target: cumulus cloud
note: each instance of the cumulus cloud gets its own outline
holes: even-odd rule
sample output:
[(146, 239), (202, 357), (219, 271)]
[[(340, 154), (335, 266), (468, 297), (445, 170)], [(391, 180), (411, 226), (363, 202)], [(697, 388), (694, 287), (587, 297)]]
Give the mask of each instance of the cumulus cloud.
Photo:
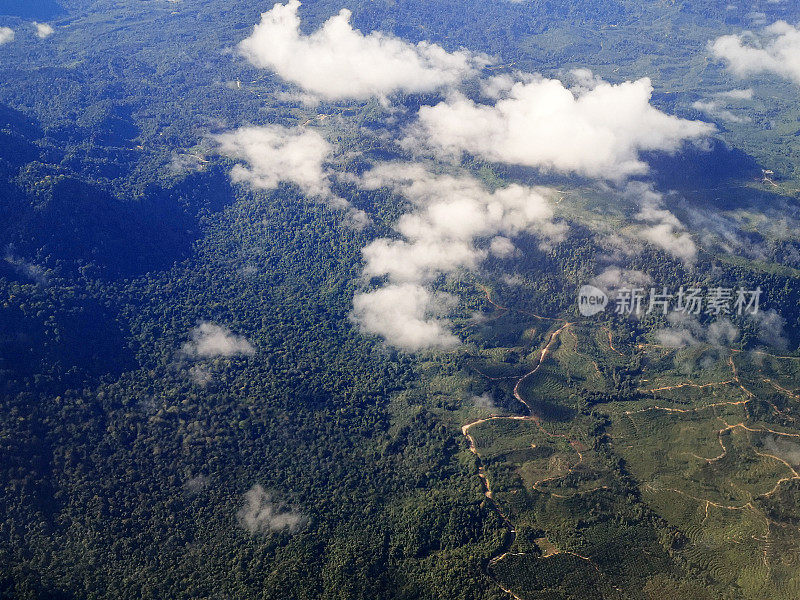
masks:
[(401, 217), (394, 226), (399, 237), (375, 239), (362, 250), (365, 263), (363, 274), (366, 280), (378, 278), (387, 283), (380, 289), (359, 293), (354, 300), (353, 317), (364, 331), (380, 335), (389, 343), (409, 350), (437, 346), (452, 346), (457, 340), (449, 331), (449, 322), (443, 318), (452, 302), (427, 290), (424, 285), (439, 276), (462, 269), (475, 269), (490, 253), (505, 257), (516, 251), (510, 237), (526, 232), (539, 235), (546, 239), (560, 239), (564, 232), (564, 226), (553, 222), (551, 209), (545, 196), (546, 190), (514, 185), (491, 191), (471, 176), (435, 175), (419, 164), (391, 164), (379, 165), (361, 177), (359, 184), (366, 189), (390, 187), (411, 201), (413, 209)]
[(228, 329), (209, 322), (202, 322), (190, 332), (190, 340), (184, 344), (182, 350), (188, 356), (198, 358), (211, 358), (220, 356), (251, 355), (255, 354), (255, 349), (245, 338), (235, 335)]
[(210, 369), (205, 365), (193, 365), (189, 370), (190, 377), (194, 383), (201, 387), (205, 387), (213, 381), (213, 375)]
[(771, 309), (767, 311), (760, 311), (753, 316), (757, 324), (758, 328), (757, 333), (759, 340), (765, 344), (781, 349), (786, 349), (788, 346), (788, 341), (784, 335), (784, 328), (786, 321), (783, 317), (779, 315), (775, 309)]
[(503, 236), (496, 236), (491, 240), (489, 248), (490, 254), (499, 258), (505, 258), (514, 255), (516, 252), (516, 248), (511, 240)]
[(667, 221), (662, 221), (646, 227), (640, 230), (640, 235), (647, 241), (661, 248), (676, 257), (688, 263), (693, 263), (696, 257), (697, 249), (691, 235), (681, 230), (683, 227)]
[(458, 340), (449, 330), (449, 322), (442, 317), (453, 307), (455, 300), (451, 295), (433, 293), (421, 285), (411, 283), (386, 285), (376, 290), (356, 294), (353, 300), (352, 318), (364, 332), (381, 336), (391, 345), (411, 351), (426, 348), (447, 348), (457, 344)]
[(686, 329), (674, 328), (663, 328), (658, 330), (654, 333), (657, 343), (668, 348), (679, 348), (694, 345), (700, 342), (692, 335), (692, 333)]
[(570, 89), (574, 94), (579, 95), (583, 94), (592, 90), (598, 86), (604, 83), (603, 79), (598, 75), (594, 74), (590, 69), (582, 68), (577, 68), (569, 71), (567, 75), (567, 80), (570, 85)]
[(743, 123), (752, 121), (750, 117), (737, 114), (730, 109), (732, 105), (736, 105), (741, 108), (742, 103), (753, 99), (753, 91), (751, 87), (745, 89), (735, 89), (714, 94), (714, 97), (710, 99), (699, 100), (691, 104), (693, 108), (708, 115), (713, 118), (723, 121), (733, 123)]
[[(366, 173), (361, 180), (362, 188), (373, 189), (387, 186), (393, 188), (412, 202), (414, 210), (402, 216), (394, 226), (402, 239), (381, 238), (368, 245), (363, 251), (366, 262), (364, 274), (370, 277), (388, 276), (391, 282), (426, 281), (439, 274), (461, 268), (473, 268), (487, 256), (489, 249), (477, 247), (475, 242), (481, 239), (490, 240), (498, 235), (512, 236), (526, 231), (558, 239), (563, 235), (564, 227), (551, 221), (552, 211), (546, 196), (549, 192), (543, 188), (532, 188), (515, 184), (492, 191), (487, 190), (477, 179), (469, 176), (434, 175), (418, 164), (389, 164), (381, 165)], [(509, 250), (508, 242), (494, 239), (495, 250)]]
[(592, 279), (590, 283), (595, 286), (603, 290), (610, 295), (622, 288), (626, 288), (630, 289), (647, 286), (652, 283), (652, 278), (647, 274), (641, 271), (635, 270), (623, 269), (617, 266), (610, 266)]
[(419, 112), (419, 122), (411, 128), (404, 143), (407, 147), (420, 150), (430, 146), (441, 155), (454, 157), (466, 152), (494, 161), (515, 164), (609, 180), (618, 180), (648, 172), (648, 166), (638, 155), (644, 151), (676, 151), (687, 141), (703, 138), (714, 132), (714, 126), (700, 121), (689, 121), (665, 114), (649, 104), (653, 89), (648, 78), (616, 85), (598, 81), (588, 82), (584, 73), (581, 86), (570, 91), (560, 80), (538, 79), (527, 82), (517, 81), (505, 93), (501, 86), (496, 86), (495, 93), (502, 96), (493, 104), (479, 104), (458, 92), (452, 93), (449, 99), (434, 106), (423, 106)]
[(365, 35), (350, 25), (351, 11), (344, 9), (324, 23), (320, 29), (309, 35), (301, 33), (298, 12), (301, 2), (292, 0), (285, 5), (277, 4), (269, 11), (263, 13), (261, 23), (255, 26), (252, 35), (239, 43), (239, 51), (255, 66), (272, 70), (286, 80), (298, 85), (307, 91), (327, 99), (384, 97), (396, 92), (430, 92), (446, 86), (456, 85), (465, 78), (473, 76), (489, 62), (486, 57), (465, 51), (449, 53), (436, 44), (421, 42), (415, 45), (381, 32), (373, 32)]
[(244, 161), (248, 166), (237, 164), (231, 172), (231, 177), (234, 182), (246, 182), (257, 188), (268, 189), (276, 188), (281, 181), (295, 183), (304, 193), (314, 196), (327, 196), (330, 192), (329, 183), (324, 163), (333, 150), (330, 145), (318, 132), (308, 129), (294, 129), (278, 126), (264, 126), (260, 127), (245, 127), (212, 137), (218, 144), (218, 151), (222, 154)]
[(15, 33), (13, 29), (9, 27), (0, 27), (0, 45), (13, 41), (15, 37)]
[(302, 514), (275, 502), (272, 494), (257, 483), (249, 491), (244, 494), (244, 504), (237, 514), (240, 524), (251, 533), (257, 533), (283, 530), (293, 532), (300, 528), (305, 520)]
[(730, 110), (721, 102), (717, 100), (704, 100), (693, 102), (692, 107), (697, 110), (704, 113), (713, 118), (732, 123), (740, 123), (749, 122), (751, 119), (745, 116), (739, 116)]
[[(715, 209), (691, 206), (685, 207), (688, 220), (692, 223), (702, 245), (708, 249), (718, 249), (728, 253), (733, 253), (750, 258), (765, 260), (767, 257), (765, 244), (755, 240), (742, 229), (744, 224), (737, 219), (738, 215), (724, 214)], [(761, 234), (769, 233), (782, 223), (780, 216), (771, 214), (762, 216), (765, 223), (758, 223), (756, 227)], [(755, 215), (751, 218), (748, 214), (748, 218), (758, 219), (761, 215)], [(783, 220), (787, 222), (790, 217), (786, 215)]]
[(761, 26), (767, 24), (767, 17), (766, 13), (758, 11), (751, 11), (745, 15), (751, 22), (755, 26)]
[(43, 39), (47, 38), (55, 32), (53, 28), (50, 24), (34, 22), (33, 24), (36, 29), (36, 34), (38, 38)]
[(666, 316), (670, 326), (655, 331), (654, 335), (658, 343), (667, 347), (678, 348), (698, 345), (704, 341), (709, 344), (718, 348), (725, 348), (730, 346), (739, 338), (740, 332), (739, 328), (726, 318), (722, 318), (714, 321), (705, 327), (692, 315), (679, 312), (671, 312)]
[(273, 189), (281, 182), (294, 183), (305, 194), (319, 199), (332, 208), (345, 211), (348, 224), (359, 230), (369, 222), (366, 213), (353, 207), (345, 200), (333, 194), (330, 188), (330, 172), (325, 165), (332, 152), (332, 147), (318, 132), (309, 129), (274, 126), (246, 127), (213, 136), (218, 145), (217, 151), (221, 154), (243, 161), (248, 165), (238, 164), (231, 170), (231, 180), (237, 183), (247, 183), (255, 188)]
[(748, 31), (738, 35), (727, 35), (719, 37), (710, 44), (710, 49), (713, 55), (724, 62), (729, 70), (741, 77), (762, 73), (773, 73), (800, 84), (800, 29), (783, 21), (779, 21), (763, 29), (759, 35)]
[(474, 406), (482, 411), (491, 412), (497, 409), (497, 407), (492, 396), (488, 391), (479, 396), (472, 396), (472, 402)]
[(716, 94), (718, 97), (727, 99), (732, 100), (737, 100), (741, 101), (746, 100), (752, 100), (754, 93), (752, 88), (746, 88), (744, 89), (736, 89), (723, 92)]
[(608, 267), (589, 281), (590, 284), (600, 289), (606, 293), (612, 305), (616, 302), (619, 296), (619, 290), (624, 289), (647, 289), (652, 282), (651, 277), (642, 271), (625, 269), (613, 265)]
[(737, 340), (740, 332), (738, 328), (728, 319), (723, 318), (712, 322), (708, 327), (706, 337), (709, 343), (716, 346), (729, 346)]
[(642, 223), (641, 227), (637, 230), (637, 235), (644, 240), (664, 250), (687, 264), (692, 264), (696, 260), (697, 252), (697, 247), (691, 235), (685, 231), (685, 227), (673, 213), (663, 207), (663, 195), (653, 189), (652, 185), (641, 182), (631, 182), (624, 188), (624, 195), (638, 203), (641, 208), (634, 218)]

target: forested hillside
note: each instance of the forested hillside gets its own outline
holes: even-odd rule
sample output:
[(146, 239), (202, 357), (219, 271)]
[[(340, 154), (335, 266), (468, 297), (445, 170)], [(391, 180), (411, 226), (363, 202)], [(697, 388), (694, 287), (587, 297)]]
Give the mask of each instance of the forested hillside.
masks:
[[(752, 105), (727, 108), (739, 121), (708, 116), (708, 104), (734, 85), (730, 74), (706, 55), (709, 39), (753, 26), (753, 18), (715, 2), (417, 2), (304, 2), (302, 32), (313, 31), (344, 7), (352, 11), (352, 27), (439, 45), (449, 56), (468, 48), (478, 78), (451, 95), (439, 89), (314, 99), (237, 49), (273, 3), (191, 0), (10, 0), (0, 7), (0, 25), (14, 29), (14, 40), (0, 44), (0, 598), (470, 599), (649, 598), (791, 598), (799, 590), (797, 533), (800, 262), (796, 84), (758, 74)], [(424, 111), (475, 97), (493, 75), (567, 78), (574, 68), (586, 68), (613, 84), (649, 76), (654, 92), (643, 103), (687, 123), (711, 121), (698, 142), (633, 151), (630, 186), (577, 169), (513, 164), (469, 147), (450, 163), (407, 142)], [(380, 250), (420, 241), (435, 220), (424, 203), (449, 185), (455, 198), (512, 206), (497, 231), (479, 233), (458, 268), (431, 268), (415, 279), (401, 270), (370, 271)], [(669, 320), (665, 314), (580, 316), (576, 290), (589, 282), (612, 289), (630, 285), (764, 290), (764, 316), (701, 314), (692, 322)], [(274, 128), (328, 149), (318, 181), (266, 176), (246, 151), (224, 151), (251, 127)], [(414, 348), (408, 330), (386, 329), (408, 297), (385, 305), (376, 325), (367, 324), (358, 299), (413, 283), (431, 294), (423, 320), (447, 312), (435, 345)], [(800, 19), (790, 3), (762, 3), (754, 8), (769, 22)], [(421, 200), (414, 185), (380, 171), (387, 165), (427, 186)], [(538, 203), (532, 217), (514, 203), (521, 197)]]

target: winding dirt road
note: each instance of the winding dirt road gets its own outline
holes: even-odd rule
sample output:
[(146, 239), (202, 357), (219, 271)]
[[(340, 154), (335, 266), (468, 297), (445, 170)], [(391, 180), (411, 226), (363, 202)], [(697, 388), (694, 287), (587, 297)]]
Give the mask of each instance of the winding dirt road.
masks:
[[(561, 333), (574, 324), (563, 319), (545, 317), (525, 311), (515, 311), (543, 320), (559, 321), (563, 323), (560, 327), (549, 334), (546, 344), (540, 349), (540, 353), (535, 365), (532, 369), (517, 379), (513, 392), (514, 398), (524, 406), (528, 415), (492, 415), (469, 422), (461, 427), (462, 434), (468, 442), (470, 451), (475, 457), (478, 470), (478, 476), (481, 480), (486, 498), (492, 502), (493, 507), (504, 523), (509, 534), (504, 542), (487, 563), (487, 575), (505, 592), (516, 600), (522, 599), (503, 585), (491, 573), (492, 567), (511, 554), (510, 550), (516, 540), (516, 528), (495, 497), (474, 438), (469, 432), (472, 427), (494, 420), (506, 420), (531, 421), (547, 436), (567, 439), (577, 454), (578, 460), (563, 477), (570, 473), (583, 459), (580, 441), (569, 439), (566, 435), (553, 433), (543, 427), (540, 416), (536, 414), (533, 408), (524, 398), (520, 392), (520, 388), (525, 381), (539, 370)], [(512, 310), (493, 301), (488, 288), (481, 286), (489, 303), (498, 310), (506, 312)], [(598, 566), (590, 558), (568, 551), (562, 551), (555, 549), (551, 554), (569, 554), (587, 561), (600, 573)]]

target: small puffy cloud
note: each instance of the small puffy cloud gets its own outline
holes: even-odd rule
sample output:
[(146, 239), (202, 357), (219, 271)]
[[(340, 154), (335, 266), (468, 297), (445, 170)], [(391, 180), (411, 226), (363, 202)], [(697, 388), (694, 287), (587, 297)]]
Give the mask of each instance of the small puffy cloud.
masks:
[(708, 327), (706, 334), (707, 339), (710, 344), (717, 346), (730, 346), (738, 339), (740, 331), (729, 319), (720, 319), (711, 323)]
[(36, 34), (38, 38), (43, 39), (47, 38), (55, 32), (53, 28), (50, 24), (34, 22), (33, 24), (36, 29)]
[(496, 236), (490, 241), (489, 252), (494, 256), (501, 258), (512, 256), (516, 253), (516, 248), (511, 240), (503, 236)]
[(218, 145), (216, 152), (247, 163), (236, 165), (231, 171), (231, 178), (234, 182), (247, 183), (255, 188), (274, 189), (281, 182), (294, 183), (305, 194), (319, 199), (332, 209), (345, 211), (347, 225), (359, 230), (370, 222), (366, 213), (351, 206), (349, 202), (333, 194), (330, 189), (329, 170), (324, 166), (332, 151), (332, 147), (318, 132), (308, 129), (274, 126), (246, 127), (213, 136)]
[(196, 172), (204, 170), (206, 161), (203, 157), (194, 154), (182, 153), (174, 153), (167, 168), (171, 174), (180, 174), (188, 172)]
[(758, 326), (757, 334), (760, 341), (765, 344), (780, 349), (786, 349), (788, 346), (788, 341), (784, 335), (784, 327), (787, 321), (773, 309), (766, 311), (760, 311), (753, 316)]
[[(720, 212), (716, 207), (702, 206), (684, 206), (687, 222), (691, 222), (693, 231), (698, 237), (700, 244), (708, 250), (716, 250), (756, 260), (770, 260), (769, 239), (785, 240), (791, 239), (800, 227), (800, 221), (791, 215), (797, 210), (780, 202), (774, 206), (764, 208), (762, 212), (751, 214)], [(780, 261), (789, 266), (800, 264), (800, 257), (794, 248), (788, 247), (787, 252)], [(755, 239), (749, 231), (757, 231), (763, 239)]]
[(244, 494), (244, 504), (237, 514), (240, 524), (252, 534), (273, 531), (286, 531), (293, 532), (300, 528), (305, 521), (303, 515), (274, 501), (271, 493), (265, 490), (261, 485), (257, 484)]
[(615, 266), (609, 266), (603, 271), (591, 280), (591, 284), (603, 290), (608, 294), (613, 295), (615, 291), (624, 288), (630, 289), (648, 287), (652, 282), (652, 278), (647, 274), (641, 271), (625, 269)]
[(639, 232), (642, 238), (685, 262), (690, 264), (695, 261), (697, 253), (697, 248), (690, 234), (681, 230), (673, 224), (668, 222), (660, 222), (653, 225), (647, 226), (643, 228)]
[(724, 62), (729, 70), (738, 76), (743, 77), (760, 73), (773, 73), (800, 84), (800, 29), (783, 21), (779, 21), (763, 29), (760, 35), (747, 32), (737, 35), (725, 35), (714, 40), (709, 46), (713, 55)]
[(509, 74), (506, 73), (498, 75), (491, 76), (480, 81), (481, 92), (485, 97), (497, 100), (504, 96), (514, 85), (517, 81)]
[(211, 358), (220, 356), (251, 355), (255, 354), (255, 349), (245, 338), (235, 335), (228, 329), (209, 322), (202, 322), (190, 332), (190, 340), (184, 344), (182, 350), (188, 356), (196, 358)]
[(663, 195), (653, 189), (651, 185), (640, 182), (630, 182), (625, 188), (624, 195), (638, 203), (641, 208), (634, 218), (642, 223), (636, 234), (642, 239), (664, 250), (687, 264), (692, 264), (696, 260), (697, 252), (697, 247), (691, 235), (685, 231), (685, 227), (673, 213), (663, 207)]
[(713, 118), (732, 123), (740, 123), (749, 122), (751, 119), (747, 117), (738, 116), (730, 110), (721, 102), (717, 100), (703, 100), (692, 103), (693, 108), (708, 115)]
[(763, 444), (763, 448), (768, 452), (793, 465), (800, 465), (800, 445), (785, 438), (773, 435), (769, 435), (764, 438)]
[(693, 336), (691, 332), (685, 329), (675, 328), (663, 328), (655, 331), (655, 336), (657, 343), (663, 346), (671, 348), (679, 348), (694, 345), (700, 342)]
[(736, 89), (718, 93), (716, 96), (727, 99), (732, 100), (736, 100), (740, 101), (747, 100), (752, 100), (754, 93), (752, 88), (747, 88), (745, 89)]
[(255, 66), (272, 70), (285, 79), (316, 95), (329, 99), (384, 97), (396, 92), (428, 92), (457, 84), (465, 78), (474, 76), (489, 61), (486, 57), (465, 51), (449, 53), (436, 44), (421, 42), (415, 45), (381, 32), (373, 32), (365, 35), (350, 25), (350, 10), (344, 9), (324, 23), (320, 29), (308, 35), (301, 33), (298, 12), (301, 2), (292, 0), (286, 4), (275, 4), (271, 10), (263, 13), (261, 23), (255, 26), (252, 35), (239, 44), (239, 51)]
[(567, 81), (570, 85), (570, 90), (579, 95), (592, 90), (599, 85), (604, 83), (603, 79), (598, 75), (594, 74), (590, 69), (582, 68), (579, 68), (570, 70), (566, 77)]
[(486, 392), (479, 396), (473, 396), (471, 400), (475, 408), (485, 411), (489, 412), (493, 411), (497, 409), (497, 407), (494, 400), (489, 392)]
[(188, 494), (193, 495), (199, 494), (208, 484), (208, 479), (205, 475), (201, 474), (190, 478), (185, 481), (183, 485), (184, 489)]
[(0, 27), (0, 45), (8, 43), (14, 40), (15, 36), (15, 33), (13, 29), (9, 27)]
[(724, 318), (716, 320), (705, 327), (693, 316), (676, 311), (668, 314), (667, 319), (671, 326), (654, 331), (654, 335), (659, 344), (667, 347), (678, 348), (698, 345), (704, 341), (709, 344), (718, 348), (730, 347), (739, 337), (740, 329), (728, 319)]
[(246, 182), (257, 188), (270, 189), (277, 187), (281, 181), (297, 184), (305, 194), (316, 196), (324, 196), (330, 193), (326, 170), (323, 165), (333, 149), (330, 145), (318, 132), (308, 129), (294, 129), (278, 126), (264, 126), (262, 127), (245, 127), (229, 132), (217, 135), (213, 138), (218, 144), (218, 152), (233, 158), (244, 161), (248, 166), (236, 165), (231, 172), (231, 177), (234, 182)]
[(205, 365), (193, 365), (189, 370), (190, 377), (194, 383), (201, 387), (205, 387), (213, 381), (213, 375), (210, 369)]
[(6, 263), (13, 267), (19, 274), (40, 285), (47, 285), (49, 280), (43, 268), (17, 256), (13, 252), (13, 246), (7, 247), (4, 259)]
[(638, 157), (642, 151), (677, 151), (685, 141), (703, 138), (714, 132), (714, 125), (677, 118), (660, 111), (649, 104), (653, 89), (650, 80), (646, 78), (617, 85), (589, 80), (584, 72), (580, 87), (570, 90), (559, 80), (543, 79), (514, 83), (504, 94), (501, 86), (495, 86), (494, 93), (504, 95), (492, 105), (479, 104), (460, 93), (452, 93), (449, 99), (434, 106), (423, 106), (419, 112), (419, 122), (412, 126), (404, 143), (409, 148), (420, 150), (430, 146), (441, 155), (457, 157), (466, 152), (494, 161), (617, 181), (648, 172), (648, 165)]
[(363, 332), (380, 336), (389, 344), (410, 351), (426, 348), (447, 348), (457, 344), (458, 340), (449, 330), (449, 322), (442, 318), (453, 306), (454, 300), (450, 295), (432, 293), (421, 285), (412, 283), (388, 285), (372, 291), (355, 294), (351, 316)]

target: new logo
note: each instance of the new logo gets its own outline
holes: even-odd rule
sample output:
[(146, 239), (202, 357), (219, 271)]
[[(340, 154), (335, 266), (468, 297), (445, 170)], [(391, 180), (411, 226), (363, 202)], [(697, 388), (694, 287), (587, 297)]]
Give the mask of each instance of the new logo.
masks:
[(608, 303), (608, 297), (604, 291), (596, 287), (589, 285), (585, 285), (580, 288), (578, 296), (578, 306), (580, 314), (584, 316), (592, 316), (604, 310)]

